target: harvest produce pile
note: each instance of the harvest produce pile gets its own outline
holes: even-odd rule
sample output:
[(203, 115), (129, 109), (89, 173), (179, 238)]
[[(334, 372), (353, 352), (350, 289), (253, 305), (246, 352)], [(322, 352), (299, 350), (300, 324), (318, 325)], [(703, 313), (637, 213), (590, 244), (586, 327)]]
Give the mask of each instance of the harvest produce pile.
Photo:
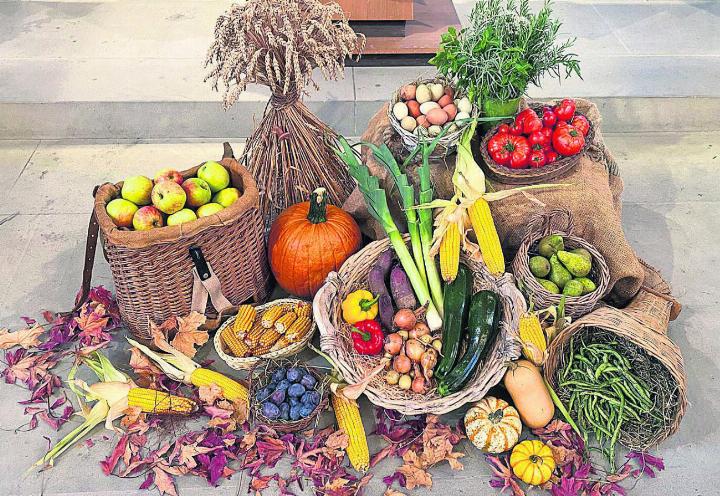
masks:
[[(378, 114), (388, 126), (381, 141), (352, 144), (316, 120), (298, 100), (315, 67), (336, 78), (353, 46), (362, 46), (338, 7), (313, 0), (284, 0), (274, 8), (261, 0), (251, 0), (220, 17), (209, 59), (213, 81), (227, 84), (226, 105), (232, 104), (249, 81), (271, 87), (274, 96), (244, 158), (255, 178), (226, 150), (221, 163), (210, 160), (184, 172), (165, 168), (154, 177), (136, 176), (105, 189), (115, 197), (96, 200), (93, 220), (108, 214), (114, 224), (100, 228), (118, 297), (101, 287), (81, 292), (72, 312), (43, 314), (43, 324), (27, 318), (25, 329), (0, 331), (0, 348), (5, 349), (5, 382), (28, 388), (28, 431), (43, 421), (62, 434), (32, 467), (46, 470), (81, 442), (92, 448), (99, 424), (114, 432), (114, 448), (100, 464), (103, 474), (137, 480), (140, 488), (178, 496), (177, 479), (186, 476), (204, 477), (213, 487), (232, 477), (247, 476), (251, 493), (361, 495), (385, 459), (397, 459), (392, 473), (382, 478), (386, 496), (398, 496), (433, 485), (432, 468), (443, 461), (457, 471), (467, 450), (481, 449), (490, 467), (489, 486), (521, 496), (531, 489), (558, 495), (625, 495), (631, 481), (664, 469), (662, 460), (646, 452), (676, 431), (687, 405), (682, 357), (665, 333), (679, 306), (664, 286), (647, 281), (623, 308), (612, 307), (608, 258), (614, 256), (573, 231), (570, 207), (555, 209), (532, 196), (575, 186), (566, 175), (538, 184), (523, 181), (523, 170), (575, 157), (566, 167), (603, 167), (592, 158), (603, 146), (598, 122), (588, 120), (571, 98), (524, 107), (514, 100), (543, 74), (580, 73), (570, 42), (556, 43), (559, 25), (548, 2), (534, 15), (527, 0), (495, 0), (477, 3), (467, 28), (442, 35), (437, 78), (402, 85)], [(495, 206), (516, 200), (524, 227), (520, 247), (511, 250), (498, 229), (512, 220), (496, 214)], [(342, 208), (350, 181), (369, 215), (355, 217)], [(223, 375), (201, 350), (214, 334), (216, 354), (235, 371)], [(149, 295), (137, 283), (170, 272), (176, 275)], [(511, 180), (493, 185), (485, 174), (495, 164), (508, 168)], [(386, 237), (368, 243), (361, 230), (371, 221), (380, 225)], [(268, 30), (268, 46), (260, 45), (250, 23), (255, 15)], [(360, 396), (376, 406), (374, 426), (360, 416)], [(286, 299), (266, 298), (265, 285), (271, 274)], [(122, 260), (141, 254), (146, 263), (123, 272)], [(453, 411), (463, 414), (461, 425), (448, 426), (440, 415)], [(129, 361), (109, 359), (109, 346), (130, 351)], [(298, 359), (301, 350), (312, 350), (323, 365), (312, 365)], [(173, 268), (155, 262), (161, 250), (177, 260)], [(73, 431), (63, 427), (75, 412), (85, 420)], [(378, 436), (379, 451), (371, 454), (367, 436)], [(451, 194), (440, 194), (439, 179), (451, 184)], [(564, 212), (568, 225), (559, 227), (552, 220)], [(484, 131), (481, 123), (509, 119)], [(284, 167), (301, 180), (286, 182)], [(165, 237), (182, 223), (182, 236)], [(87, 260), (94, 261), (94, 245), (88, 244)], [(602, 235), (605, 226), (599, 221), (592, 228)], [(290, 470), (275, 468), (282, 458)], [(245, 249), (261, 244), (261, 253)]]

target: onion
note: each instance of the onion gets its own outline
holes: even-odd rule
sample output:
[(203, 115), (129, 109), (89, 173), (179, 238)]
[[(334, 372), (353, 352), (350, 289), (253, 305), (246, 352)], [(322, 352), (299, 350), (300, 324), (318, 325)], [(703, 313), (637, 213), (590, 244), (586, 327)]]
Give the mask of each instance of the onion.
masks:
[(423, 322), (417, 322), (413, 329), (409, 331), (409, 337), (416, 339), (426, 335), (430, 335), (430, 330), (428, 326)]
[(396, 371), (392, 370), (388, 372), (387, 373), (385, 379), (388, 384), (392, 385), (396, 385), (400, 378), (400, 374)]
[(403, 374), (407, 374), (410, 370), (412, 365), (410, 359), (405, 355), (405, 351), (401, 350), (400, 354), (394, 358), (393, 365), (393, 369), (399, 373)]
[(437, 363), (437, 352), (434, 348), (430, 348), (423, 353), (420, 360), (420, 364), (422, 368), (424, 376), (428, 381), (432, 376), (433, 370)]
[(387, 353), (391, 355), (396, 355), (399, 353), (402, 346), (403, 340), (402, 336), (397, 333), (392, 333), (387, 336), (386, 341), (384, 348)]
[(439, 352), (442, 350), (442, 342), (440, 339), (436, 339), (432, 341), (432, 347)]
[(417, 322), (417, 319), (415, 314), (412, 310), (408, 309), (400, 309), (395, 315), (393, 319), (393, 323), (397, 328), (408, 331), (414, 328)]
[(431, 335), (427, 334), (422, 336), (418, 339), (425, 345), (430, 345), (433, 340), (433, 338)]
[(419, 362), (425, 350), (424, 345), (419, 341), (415, 339), (409, 339), (406, 343), (405, 347), (405, 351), (408, 357), (414, 362)]
[(406, 330), (401, 330), (396, 333), (404, 340), (408, 339), (409, 335), (408, 331)]
[(417, 363), (415, 366), (415, 375), (412, 381), (411, 385), (412, 391), (419, 394), (423, 394), (426, 392), (425, 379), (418, 369)]
[(402, 375), (398, 381), (398, 385), (401, 389), (406, 390), (410, 389), (412, 382), (412, 378), (408, 375)]

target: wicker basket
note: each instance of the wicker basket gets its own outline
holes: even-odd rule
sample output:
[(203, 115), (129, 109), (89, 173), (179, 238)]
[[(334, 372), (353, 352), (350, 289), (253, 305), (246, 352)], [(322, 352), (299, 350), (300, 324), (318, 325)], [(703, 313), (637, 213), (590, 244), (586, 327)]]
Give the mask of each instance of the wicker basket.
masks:
[[(264, 300), (268, 291), (269, 275), (263, 233), (263, 222), (258, 207), (259, 195), (256, 184), (250, 173), (234, 159), (230, 145), (226, 143), (223, 157), (220, 163), (230, 171), (232, 185), (241, 191), (242, 195), (235, 203), (213, 215), (189, 223), (146, 231), (130, 231), (117, 228), (106, 212), (107, 203), (120, 195), (122, 184), (105, 183), (97, 188), (89, 232), (83, 288), (89, 286), (95, 245), (92, 226), (99, 227), (105, 256), (111, 267), (116, 294), (122, 317), (134, 337), (147, 343), (151, 337), (149, 323), (163, 321), (173, 315), (187, 315), (191, 309), (194, 279), (193, 272), (194, 264), (189, 254), (190, 247), (199, 247), (205, 259), (219, 280), (223, 295), (235, 306), (249, 299), (258, 303)], [(195, 175), (200, 165), (181, 172), (185, 178)], [(212, 305), (207, 305), (206, 314), (212, 314)]]
[(645, 281), (640, 291), (627, 307), (622, 310), (606, 306), (601, 307), (565, 328), (555, 336), (548, 349), (548, 355), (544, 369), (545, 377), (553, 387), (557, 388), (556, 373), (565, 364), (565, 348), (569, 345), (570, 338), (586, 328), (601, 329), (615, 334), (633, 343), (658, 360), (667, 370), (677, 385), (677, 406), (672, 415), (673, 420), (665, 428), (644, 439), (638, 439), (621, 432), (620, 443), (630, 449), (645, 450), (658, 444), (677, 431), (687, 406), (687, 380), (682, 356), (680, 350), (667, 336), (668, 321), (677, 317), (681, 307), (670, 294), (670, 288), (656, 270), (644, 263)]
[[(411, 152), (417, 148), (419, 144), (419, 136), (414, 132), (410, 132), (402, 128), (399, 122), (392, 113), (392, 109), (395, 103), (401, 101), (400, 94), (400, 88), (394, 92), (387, 110), (389, 121), (391, 126), (400, 137), (403, 145), (406, 150)], [(453, 132), (445, 134), (438, 142), (433, 155), (446, 155), (452, 152), (456, 147), (466, 126), (464, 125), (457, 130)], [(434, 79), (419, 79), (406, 84), (422, 84), (439, 83), (445, 86), (452, 86), (449, 82), (442, 78), (436, 78)], [(479, 114), (479, 110), (474, 104), (470, 117), (477, 117)], [(459, 91), (453, 98), (456, 99), (461, 98), (466, 95)]]
[(552, 293), (547, 290), (539, 283), (530, 270), (529, 265), (529, 258), (537, 253), (537, 245), (541, 238), (550, 234), (558, 234), (564, 237), (566, 249), (584, 248), (592, 254), (593, 258), (592, 270), (589, 276), (596, 284), (596, 290), (580, 297), (565, 296), (565, 314), (575, 318), (584, 315), (591, 311), (608, 291), (610, 278), (609, 270), (604, 258), (595, 247), (583, 239), (572, 234), (574, 227), (571, 213), (567, 210), (558, 209), (536, 215), (530, 219), (526, 228), (526, 234), (519, 247), (512, 264), (512, 270), (520, 286), (526, 294), (534, 303), (535, 308), (545, 308), (559, 304), (563, 295)]
[[(218, 329), (214, 337), (214, 342), (215, 348), (219, 356), (232, 368), (238, 370), (246, 370), (254, 368), (261, 360), (275, 360), (288, 357), (296, 354), (304, 349), (315, 333), (316, 325), (313, 320), (311, 329), (301, 341), (292, 344), (280, 350), (274, 351), (263, 355), (246, 357), (237, 357), (228, 352), (226, 347), (221, 338), (222, 331), (228, 326), (233, 326), (236, 316), (232, 316), (223, 323)], [(276, 300), (256, 307), (257, 312), (256, 321), (261, 319), (262, 313), (270, 307), (280, 304), (292, 304), (299, 303), (301, 300), (290, 298)]]
[(327, 375), (323, 369), (302, 364), (300, 366), (312, 374), (317, 380), (316, 390), (321, 393), (321, 400), (311, 414), (304, 418), (294, 421), (287, 421), (280, 419), (269, 419), (262, 414), (261, 405), (256, 399), (257, 392), (270, 382), (272, 373), (281, 366), (293, 366), (299, 363), (287, 360), (264, 360), (257, 363), (249, 375), (250, 413), (255, 423), (259, 423), (268, 426), (281, 433), (298, 432), (306, 429), (317, 420), (322, 411), (326, 409), (329, 403), (328, 396), (329, 381)]
[[(434, 390), (424, 396), (386, 384), (381, 374), (373, 378), (365, 391), (369, 400), (376, 405), (410, 415), (430, 413), (441, 414), (457, 409), (466, 403), (481, 399), (489, 389), (501, 380), (506, 370), (506, 363), (520, 355), (518, 332), (519, 316), (526, 311), (526, 305), (521, 293), (516, 289), (512, 275), (506, 274), (499, 278), (493, 278), (480, 261), (470, 259), (463, 253), (460, 258), (474, 273), (474, 290), (489, 289), (499, 294), (502, 302), (502, 318), (499, 335), (486, 361), (480, 366), (472, 379), (463, 390), (441, 398)], [(381, 357), (361, 356), (354, 353), (350, 332), (350, 326), (343, 321), (341, 303), (350, 292), (365, 287), (368, 273), (379, 255), (389, 248), (389, 240), (385, 239), (371, 243), (344, 263), (339, 272), (330, 274), (325, 284), (316, 295), (314, 302), (314, 313), (319, 330), (321, 347), (337, 364), (348, 383), (357, 383), (379, 364)]]
[[(502, 122), (493, 127), (485, 134), (480, 142), (479, 148), (485, 172), (493, 179), (503, 184), (528, 185), (550, 182), (554, 179), (566, 174), (578, 165), (582, 156), (592, 143), (594, 135), (594, 125), (590, 121), (590, 129), (585, 138), (585, 143), (580, 152), (575, 155), (561, 158), (552, 163), (540, 168), (514, 169), (498, 164), (490, 158), (487, 148), (489, 140), (495, 135)], [(531, 104), (530, 107), (537, 112), (542, 110), (545, 104)], [(585, 115), (577, 110), (575, 115)], [(512, 122), (508, 119), (505, 123)]]

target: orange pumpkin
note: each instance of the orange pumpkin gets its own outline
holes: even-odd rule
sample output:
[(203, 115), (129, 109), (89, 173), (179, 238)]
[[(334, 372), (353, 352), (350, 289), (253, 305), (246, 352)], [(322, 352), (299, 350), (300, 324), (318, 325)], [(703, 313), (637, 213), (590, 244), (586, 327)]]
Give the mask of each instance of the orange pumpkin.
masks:
[(268, 241), (269, 260), (271, 269), (279, 285), (287, 292), (305, 298), (312, 297), (321, 286), (329, 273), (338, 270), (345, 260), (360, 248), (362, 241), (360, 229), (355, 221), (348, 213), (333, 205), (327, 205), (325, 188), (318, 188), (312, 193), (310, 201), (292, 205), (281, 213), (272, 224)]

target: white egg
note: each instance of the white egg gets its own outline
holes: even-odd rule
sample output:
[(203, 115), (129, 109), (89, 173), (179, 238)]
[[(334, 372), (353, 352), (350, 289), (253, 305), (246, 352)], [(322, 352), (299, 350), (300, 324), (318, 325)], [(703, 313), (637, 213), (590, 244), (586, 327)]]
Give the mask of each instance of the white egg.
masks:
[(469, 119), (470, 117), (469, 113), (465, 112), (458, 112), (456, 116), (455, 121), (460, 121), (464, 119)]
[(416, 101), (421, 104), (428, 102), (432, 100), (432, 94), (429, 87), (424, 84), (419, 84), (416, 89)]
[(434, 83), (429, 85), (429, 88), (431, 92), (433, 102), (434, 101), (438, 101), (444, 94), (444, 87), (442, 84), (438, 83)]
[(401, 120), (406, 117), (409, 113), (408, 106), (403, 102), (398, 102), (394, 104), (392, 111), (396, 119)]
[(456, 105), (459, 111), (459, 112), (463, 112), (469, 114), (471, 113), (472, 109), (472, 105), (468, 98), (464, 97), (456, 101)]
[(439, 135), (442, 130), (442, 127), (437, 125), (433, 125), (428, 128), (428, 132), (430, 136), (435, 136)]
[(405, 116), (400, 122), (402, 128), (410, 132), (414, 131), (417, 126), (417, 122), (414, 118), (410, 116)]
[(422, 103), (420, 106), (420, 111), (423, 115), (427, 115), (430, 111), (436, 108), (440, 108), (438, 103), (431, 101), (427, 101), (429, 102)]

